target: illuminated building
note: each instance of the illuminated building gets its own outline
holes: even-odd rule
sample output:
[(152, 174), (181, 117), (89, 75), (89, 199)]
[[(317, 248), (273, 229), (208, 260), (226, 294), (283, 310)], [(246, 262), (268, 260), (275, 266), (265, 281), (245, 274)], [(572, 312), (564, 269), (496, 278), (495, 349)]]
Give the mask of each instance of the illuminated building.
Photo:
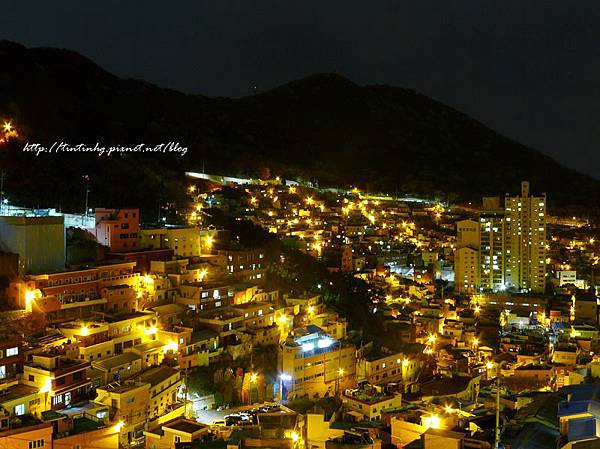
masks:
[(93, 232), (97, 239), (98, 243), (109, 247), (112, 252), (126, 252), (139, 249), (139, 209), (111, 209), (95, 208), (96, 223)]
[(144, 432), (146, 439), (146, 447), (165, 448), (169, 448), (176, 447), (176, 443), (183, 443), (201, 440), (209, 434), (210, 427), (206, 425), (192, 420), (180, 418), (177, 418)]
[(406, 354), (393, 352), (388, 354), (370, 354), (363, 358), (357, 360), (357, 380), (365, 380), (374, 385), (384, 385), (388, 383), (403, 383), (405, 390), (411, 384), (416, 381), (422, 364), (415, 358), (409, 357)]
[[(484, 209), (480, 214), (479, 220), (480, 224), (479, 265), (479, 274), (478, 289), (481, 291), (501, 291), (505, 289), (505, 235), (504, 230), (505, 220), (504, 211), (498, 210), (485, 210), (486, 198), (484, 198)], [(498, 201), (492, 204), (499, 204), (499, 198)]]
[(512, 287), (520, 291), (529, 291), (537, 293), (543, 292), (545, 288), (546, 260), (546, 195), (536, 196), (529, 196), (529, 183), (525, 181), (521, 183), (521, 196), (506, 196), (505, 201), (505, 274), (507, 287)]
[(472, 294), (476, 292), (478, 283), (478, 249), (466, 246), (456, 250), (454, 254), (455, 280), (455, 284), (456, 288), (459, 293), (467, 293)]
[(283, 384), (284, 391), (288, 398), (307, 395), (312, 398), (317, 394), (322, 397), (327, 393), (332, 394), (355, 385), (356, 358), (355, 347), (332, 338), (318, 327), (311, 325), (303, 328), (294, 329), (293, 333), (288, 337), (281, 347), (282, 373), (287, 376)]
[(168, 248), (173, 250), (175, 256), (182, 257), (199, 256), (202, 252), (201, 238), (199, 229), (197, 227), (177, 226), (167, 226), (167, 227), (143, 229), (140, 230), (140, 247), (143, 249), (164, 249)]
[(385, 393), (381, 387), (375, 387), (371, 385), (367, 385), (357, 389), (349, 389), (345, 390), (341, 398), (346, 409), (359, 420), (380, 420), (382, 412), (386, 409), (400, 407), (402, 403), (402, 395), (398, 393), (389, 394)]
[(227, 260), (227, 271), (238, 279), (245, 281), (259, 281), (263, 280), (266, 272), (266, 268), (264, 258), (264, 251), (261, 249), (251, 249), (247, 250), (217, 250), (218, 255), (226, 256)]
[(99, 311), (106, 311), (108, 307), (108, 300), (103, 295), (103, 288), (108, 286), (125, 285), (135, 288), (139, 285), (140, 275), (134, 272), (135, 263), (128, 262), (105, 265), (87, 269), (25, 276), (10, 283), (7, 293), (10, 302), (18, 308), (26, 309), (28, 297), (35, 293), (31, 310), (35, 313), (43, 313), (48, 321), (59, 321), (86, 316)]
[(28, 386), (38, 388), (39, 392), (46, 394), (44, 400), (44, 410), (51, 410), (61, 409), (86, 398), (90, 388), (90, 381), (86, 375), (86, 371), (90, 366), (89, 362), (68, 359), (63, 355), (56, 351), (44, 353), (34, 354), (31, 361), (24, 364), (23, 383)]

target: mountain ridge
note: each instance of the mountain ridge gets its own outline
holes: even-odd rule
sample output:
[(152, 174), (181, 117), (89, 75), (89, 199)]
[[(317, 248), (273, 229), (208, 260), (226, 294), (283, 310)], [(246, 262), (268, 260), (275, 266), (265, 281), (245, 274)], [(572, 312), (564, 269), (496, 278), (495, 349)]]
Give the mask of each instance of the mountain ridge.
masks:
[[(21, 189), (20, 199), (29, 205), (36, 201), (49, 205), (75, 206), (72, 189), (58, 187), (54, 193), (49, 187), (56, 184), (56, 176), (76, 177), (99, 170), (92, 183), (96, 201), (109, 205), (127, 200), (130, 205), (138, 201), (147, 207), (159, 197), (181, 195), (183, 171), (200, 171), (203, 166), (210, 172), (256, 176), (267, 169), (281, 176), (318, 180), (321, 185), (354, 185), (376, 191), (434, 195), (462, 201), (475, 200), (482, 195), (498, 195), (517, 190), (520, 180), (529, 179), (534, 192), (547, 192), (550, 202), (559, 205), (576, 204), (597, 209), (600, 182), (561, 165), (548, 156), (501, 135), (463, 113), (411, 89), (382, 85), (359, 85), (338, 74), (314, 74), (254, 95), (237, 99), (186, 94), (143, 81), (119, 78), (75, 51), (42, 47), (29, 49), (19, 44), (0, 40), (0, 106), (0, 117), (13, 118), (26, 138), (45, 142), (59, 140), (126, 144), (177, 141), (189, 148), (187, 156), (131, 155), (102, 160), (101, 165), (90, 155), (48, 158), (19, 154), (17, 147), (0, 155), (0, 163), (7, 171), (18, 172), (21, 163), (26, 181), (9, 174), (8, 189)], [(111, 185), (107, 177), (145, 184), (146, 195), (119, 186)], [(39, 170), (49, 173), (40, 177)]]

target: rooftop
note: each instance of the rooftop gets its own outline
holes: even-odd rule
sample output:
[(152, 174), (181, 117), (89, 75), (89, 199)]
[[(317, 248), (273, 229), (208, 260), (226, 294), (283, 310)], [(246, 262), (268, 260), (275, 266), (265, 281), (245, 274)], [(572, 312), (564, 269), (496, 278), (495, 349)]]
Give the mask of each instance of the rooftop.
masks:
[(127, 352), (92, 363), (97, 367), (108, 371), (114, 368), (126, 364), (131, 363), (137, 360), (141, 360), (141, 358), (136, 354), (132, 352)]
[(174, 420), (166, 423), (161, 427), (171, 429), (191, 434), (204, 429), (208, 426), (191, 420), (178, 418)]
[(163, 382), (171, 377), (179, 374), (178, 370), (163, 365), (161, 366), (153, 367), (140, 374), (138, 377), (139, 380), (150, 383), (152, 387)]

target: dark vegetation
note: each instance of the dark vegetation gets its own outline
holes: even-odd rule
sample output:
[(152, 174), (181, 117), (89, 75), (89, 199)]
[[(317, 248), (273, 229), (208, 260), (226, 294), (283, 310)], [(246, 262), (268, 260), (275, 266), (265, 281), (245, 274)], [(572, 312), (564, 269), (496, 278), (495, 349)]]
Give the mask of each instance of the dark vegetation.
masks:
[[(59, 207), (72, 211), (82, 211), (85, 185), (81, 175), (91, 175), (90, 205), (112, 207), (139, 206), (143, 213), (155, 215), (160, 201), (180, 201), (184, 196), (184, 170), (234, 175), (298, 177), (328, 185), (357, 185), (368, 190), (422, 194), (458, 200), (478, 200), (482, 194), (499, 194), (517, 191), (520, 180), (529, 179), (535, 192), (546, 192), (554, 204), (575, 204), (598, 207), (600, 182), (564, 167), (543, 154), (505, 138), (458, 111), (408, 89), (385, 86), (360, 86), (336, 74), (314, 75), (248, 98), (232, 99), (186, 95), (141, 81), (119, 79), (73, 51), (45, 48), (28, 48), (9, 42), (0, 42), (0, 117), (13, 119), (22, 137), (0, 152), (0, 165), (8, 176), (5, 187), (11, 198), (27, 206)], [(99, 158), (90, 154), (44, 155), (36, 156), (20, 151), (25, 141), (49, 144), (55, 141), (106, 145), (156, 144), (173, 140), (190, 149), (186, 156), (167, 154), (131, 154)]]

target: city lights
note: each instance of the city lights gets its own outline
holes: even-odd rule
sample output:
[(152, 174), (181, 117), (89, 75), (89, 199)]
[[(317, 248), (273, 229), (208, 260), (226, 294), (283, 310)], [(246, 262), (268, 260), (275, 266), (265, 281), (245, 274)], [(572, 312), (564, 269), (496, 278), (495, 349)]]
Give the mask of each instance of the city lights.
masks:
[(50, 377), (47, 377), (45, 381), (43, 386), (40, 388), (39, 393), (48, 393), (52, 391), (52, 381)]
[(178, 350), (178, 344), (176, 341), (172, 341), (163, 346), (163, 351), (166, 352), (172, 351), (173, 352), (177, 352)]
[(429, 428), (435, 429), (439, 429), (441, 425), (441, 421), (439, 416), (435, 415), (432, 415), (428, 416), (422, 417), (423, 426)]

